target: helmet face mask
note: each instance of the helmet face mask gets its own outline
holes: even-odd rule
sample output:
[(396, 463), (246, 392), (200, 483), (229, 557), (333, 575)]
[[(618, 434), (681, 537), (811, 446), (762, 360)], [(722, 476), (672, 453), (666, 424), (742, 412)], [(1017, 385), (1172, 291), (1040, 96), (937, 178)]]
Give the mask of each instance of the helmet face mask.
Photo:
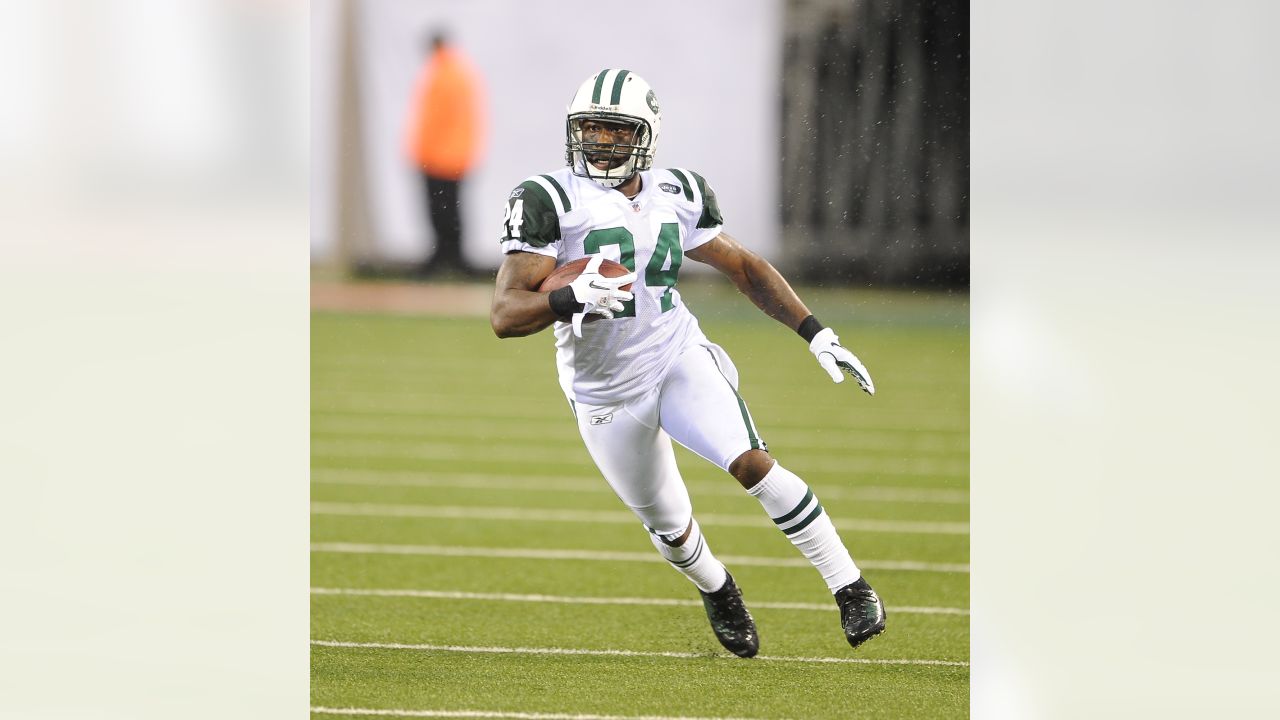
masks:
[[(593, 179), (607, 187), (614, 187), (630, 178), (635, 172), (648, 169), (652, 166), (653, 156), (651, 139), (652, 131), (646, 122), (638, 119), (621, 117), (615, 114), (585, 113), (570, 116), (567, 122), (567, 159), (575, 174)], [(583, 130), (583, 126), (592, 123), (623, 127), (630, 129), (631, 142), (617, 142), (599, 141), (602, 133), (592, 134)]]
[(625, 70), (607, 69), (587, 79), (580, 87), (569, 106), (566, 127), (566, 161), (575, 175), (589, 178), (607, 188), (617, 187), (639, 172), (652, 168), (661, 119), (655, 95), (645, 80)]

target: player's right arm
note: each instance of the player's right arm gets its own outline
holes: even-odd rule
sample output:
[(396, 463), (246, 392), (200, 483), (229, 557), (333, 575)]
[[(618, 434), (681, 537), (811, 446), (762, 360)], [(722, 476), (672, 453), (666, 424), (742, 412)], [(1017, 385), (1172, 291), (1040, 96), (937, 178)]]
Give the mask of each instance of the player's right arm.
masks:
[[(623, 309), (622, 301), (631, 300), (632, 294), (618, 288), (635, 280), (634, 272), (623, 277), (605, 278), (598, 273), (599, 261), (589, 265), (568, 286), (546, 293), (538, 292), (543, 280), (555, 270), (561, 236), (559, 217), (568, 202), (567, 196), (551, 176), (545, 175), (525, 181), (511, 192), (506, 205), (500, 242), (506, 257), (498, 273), (491, 311), (491, 327), (499, 338), (526, 336), (542, 330), (557, 320), (571, 321), (575, 336), (581, 336), (582, 323), (588, 313), (611, 318)], [(552, 198), (551, 190), (556, 190), (561, 204)]]
[(491, 307), (491, 327), (499, 338), (526, 336), (541, 331), (559, 318), (551, 308), (548, 294), (538, 293), (541, 283), (555, 268), (561, 234), (557, 207), (546, 188), (535, 178), (528, 178), (511, 192), (504, 207), (503, 225), (499, 241), (505, 256), (497, 276), (494, 298)]
[(575, 336), (582, 337), (582, 325), (588, 315), (599, 315), (609, 319), (624, 309), (623, 302), (634, 299), (631, 292), (619, 289), (637, 279), (633, 271), (617, 277), (605, 277), (598, 272), (604, 256), (592, 255), (584, 268), (567, 286), (545, 293), (536, 290), (555, 267), (555, 261), (546, 256), (533, 253), (516, 252), (508, 254), (498, 273), (494, 301), (491, 307), (491, 325), (499, 338), (528, 335), (538, 332), (556, 320), (570, 321)]
[(551, 307), (548, 293), (538, 292), (538, 288), (546, 277), (555, 269), (556, 261), (553, 257), (526, 252), (514, 252), (506, 255), (497, 275), (495, 292), (491, 308), (491, 325), (498, 338), (526, 336), (541, 331), (559, 319)]

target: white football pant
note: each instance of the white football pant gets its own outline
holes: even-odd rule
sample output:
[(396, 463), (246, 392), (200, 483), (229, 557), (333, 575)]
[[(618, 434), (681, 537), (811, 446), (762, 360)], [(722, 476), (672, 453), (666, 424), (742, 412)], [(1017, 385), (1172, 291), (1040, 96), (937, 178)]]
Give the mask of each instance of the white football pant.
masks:
[(738, 374), (732, 362), (719, 346), (709, 343), (693, 345), (686, 349), (659, 386), (646, 395), (624, 404), (605, 406), (575, 405), (578, 426), (585, 444), (597, 467), (618, 496), (655, 535), (679, 537), (686, 530), (692, 517), (691, 502), (675, 461), (672, 439), (727, 471), (731, 462), (750, 449), (766, 449), (747, 408), (737, 392)]

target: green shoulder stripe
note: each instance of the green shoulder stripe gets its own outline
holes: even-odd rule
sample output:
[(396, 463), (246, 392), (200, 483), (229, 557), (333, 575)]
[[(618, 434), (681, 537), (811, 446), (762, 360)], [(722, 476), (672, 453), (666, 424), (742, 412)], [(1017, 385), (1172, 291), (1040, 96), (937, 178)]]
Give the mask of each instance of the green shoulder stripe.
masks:
[(543, 174), (539, 176), (546, 180), (551, 184), (558, 194), (565, 213), (571, 212), (572, 207), (566, 192), (560, 183), (555, 178), (548, 174)]
[(693, 194), (690, 182), (687, 176), (681, 171), (677, 169), (671, 169), (671, 173), (681, 182), (683, 188), (685, 199), (689, 201), (693, 201)]
[(712, 228), (723, 224), (723, 220), (714, 191), (698, 173), (690, 171), (702, 196), (703, 202), (703, 210), (695, 228)]
[(544, 187), (536, 180), (526, 180), (513, 190), (507, 201), (507, 214), (501, 241), (518, 240), (534, 247), (543, 247), (561, 238), (559, 219), (553, 200)]

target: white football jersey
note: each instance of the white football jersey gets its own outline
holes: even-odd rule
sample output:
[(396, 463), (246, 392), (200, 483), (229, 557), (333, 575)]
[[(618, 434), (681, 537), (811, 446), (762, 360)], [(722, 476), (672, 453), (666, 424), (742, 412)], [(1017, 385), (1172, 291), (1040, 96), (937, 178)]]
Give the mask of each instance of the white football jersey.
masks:
[(507, 202), (501, 246), (504, 253), (529, 252), (555, 258), (558, 266), (594, 253), (619, 262), (638, 275), (631, 289), (635, 297), (613, 320), (603, 318), (583, 324), (583, 338), (575, 338), (568, 322), (554, 323), (560, 382), (568, 396), (581, 403), (599, 406), (626, 402), (657, 386), (680, 353), (692, 343), (706, 342), (696, 320), (683, 303), (676, 287), (684, 253), (717, 237), (723, 223), (714, 193), (701, 176), (683, 169), (655, 169), (641, 173), (642, 190), (634, 199), (573, 174), (568, 167), (529, 178), (512, 191)]

